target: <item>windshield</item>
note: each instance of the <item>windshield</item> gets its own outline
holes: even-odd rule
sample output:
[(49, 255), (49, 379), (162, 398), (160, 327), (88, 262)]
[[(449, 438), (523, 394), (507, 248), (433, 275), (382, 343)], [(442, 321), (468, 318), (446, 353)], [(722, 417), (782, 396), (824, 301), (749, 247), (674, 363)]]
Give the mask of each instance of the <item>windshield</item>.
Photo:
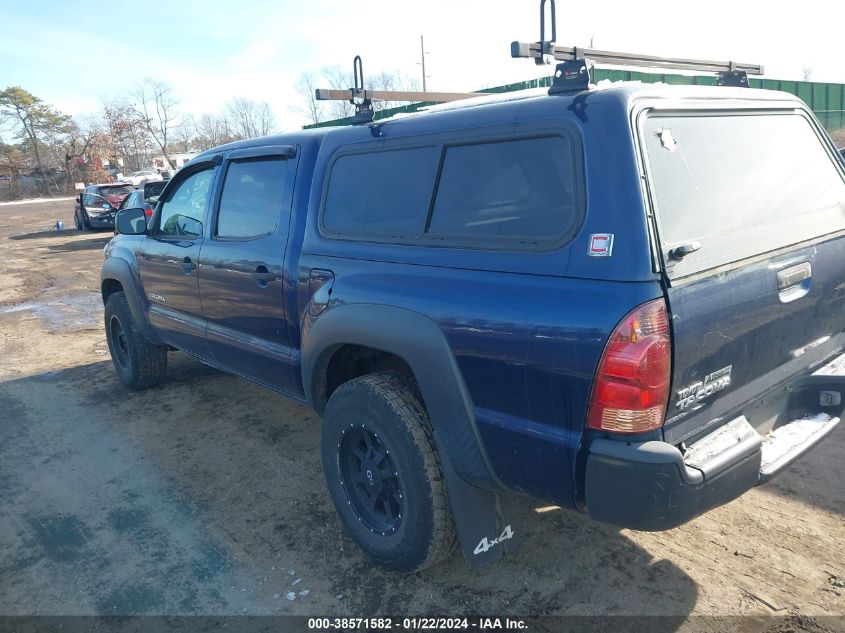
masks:
[(100, 195), (105, 197), (112, 196), (124, 196), (129, 194), (134, 190), (132, 187), (126, 186), (115, 186), (113, 187), (101, 187), (99, 190)]
[(665, 254), (673, 247), (694, 242), (700, 242), (701, 249), (684, 258), (684, 264), (668, 262), (686, 274), (737, 260), (845, 229), (845, 180), (808, 119), (796, 112), (712, 112), (657, 114), (647, 116), (643, 131), (661, 242)]

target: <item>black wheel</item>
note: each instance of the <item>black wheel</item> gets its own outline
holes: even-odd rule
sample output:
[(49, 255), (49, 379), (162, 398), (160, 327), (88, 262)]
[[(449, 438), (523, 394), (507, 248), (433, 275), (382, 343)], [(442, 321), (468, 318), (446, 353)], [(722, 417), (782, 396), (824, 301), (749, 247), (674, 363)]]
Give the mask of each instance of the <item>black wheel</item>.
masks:
[(157, 385), (166, 373), (167, 361), (167, 347), (150, 344), (137, 328), (132, 317), (124, 292), (119, 291), (110, 295), (105, 305), (105, 324), (107, 340), (112, 359), (120, 381), (127, 387), (133, 390), (138, 390)]
[(456, 535), (449, 511), (445, 487), (431, 434), (430, 423), (415, 386), (410, 379), (394, 373), (377, 373), (354, 379), (342, 385), (332, 394), (325, 411), (322, 433), (322, 461), (329, 492), (346, 530), (364, 551), (385, 567), (402, 572), (418, 571), (447, 557), (455, 547)]

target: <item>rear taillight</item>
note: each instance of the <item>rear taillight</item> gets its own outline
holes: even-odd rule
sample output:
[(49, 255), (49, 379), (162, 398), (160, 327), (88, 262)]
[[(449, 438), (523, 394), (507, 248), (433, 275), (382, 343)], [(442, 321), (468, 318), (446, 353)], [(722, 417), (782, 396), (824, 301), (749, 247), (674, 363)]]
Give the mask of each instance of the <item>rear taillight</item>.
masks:
[(145, 209), (145, 214), (147, 217), (151, 217), (153, 214), (153, 209), (148, 207), (148, 208)]
[(671, 344), (666, 306), (663, 299), (657, 299), (640, 306), (625, 316), (610, 336), (600, 362), (592, 394), (587, 422), (589, 428), (618, 433), (639, 433), (660, 428), (663, 424), (669, 392), (671, 357)]

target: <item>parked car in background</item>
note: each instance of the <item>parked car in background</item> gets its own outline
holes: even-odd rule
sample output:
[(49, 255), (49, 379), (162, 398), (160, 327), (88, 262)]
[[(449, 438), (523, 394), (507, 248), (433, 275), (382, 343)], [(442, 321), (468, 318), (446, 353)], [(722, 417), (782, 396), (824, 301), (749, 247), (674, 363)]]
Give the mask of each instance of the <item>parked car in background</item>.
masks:
[(139, 208), (144, 209), (145, 216), (149, 219), (152, 215), (156, 204), (160, 195), (167, 183), (166, 181), (153, 181), (144, 183), (142, 187), (125, 197), (118, 208), (118, 212), (123, 209)]
[(134, 186), (139, 186), (144, 181), (161, 181), (163, 177), (156, 172), (151, 170), (143, 170), (141, 171), (137, 171), (124, 178), (125, 181), (129, 182)]
[(154, 207), (158, 201), (159, 197), (167, 184), (167, 180), (160, 180), (158, 181), (153, 181), (145, 182), (140, 188), (143, 192), (143, 198)]
[(121, 182), (117, 183), (98, 184), (88, 185), (76, 199), (74, 215), (74, 224), (78, 230), (103, 229), (110, 229), (114, 227), (114, 216), (118, 208), (126, 197), (135, 190), (133, 185)]
[(124, 200), (123, 200), (118, 208), (118, 211), (127, 208), (140, 208), (144, 209), (145, 214), (148, 218), (152, 215), (154, 208), (154, 204), (151, 204), (144, 199), (143, 190), (137, 190), (129, 194)]

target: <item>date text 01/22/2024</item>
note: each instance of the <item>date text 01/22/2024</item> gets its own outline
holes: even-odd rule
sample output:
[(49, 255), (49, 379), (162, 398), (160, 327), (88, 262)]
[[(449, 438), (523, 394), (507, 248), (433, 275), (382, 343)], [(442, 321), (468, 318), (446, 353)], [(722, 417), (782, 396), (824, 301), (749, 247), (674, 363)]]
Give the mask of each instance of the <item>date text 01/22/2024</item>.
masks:
[(479, 617), (468, 618), (464, 617), (417, 617), (395, 618), (308, 618), (308, 630), (393, 630), (476, 630), (481, 631), (504, 630), (524, 630), (528, 627), (524, 620), (517, 618)]

